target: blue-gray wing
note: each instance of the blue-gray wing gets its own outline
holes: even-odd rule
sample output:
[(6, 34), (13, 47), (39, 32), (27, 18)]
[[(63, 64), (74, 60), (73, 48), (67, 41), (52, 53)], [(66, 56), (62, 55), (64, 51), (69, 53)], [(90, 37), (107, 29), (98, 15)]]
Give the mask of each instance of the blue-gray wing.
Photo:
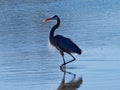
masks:
[(62, 50), (63, 52), (70, 53), (74, 53), (81, 54), (81, 50), (71, 39), (64, 37), (60, 35), (56, 35), (55, 37), (56, 41), (56, 48)]

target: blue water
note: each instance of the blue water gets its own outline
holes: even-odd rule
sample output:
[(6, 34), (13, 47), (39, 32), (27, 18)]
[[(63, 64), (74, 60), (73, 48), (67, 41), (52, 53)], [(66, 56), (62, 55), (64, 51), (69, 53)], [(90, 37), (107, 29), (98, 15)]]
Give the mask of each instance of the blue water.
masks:
[[(120, 2), (119, 0), (59, 0), (17, 0), (5, 1), (1, 0), (0, 3), (0, 89), (3, 90), (70, 90), (70, 86), (72, 90), (120, 90), (119, 82), (120, 83), (120, 42)], [(81, 48), (83, 52), (82, 55), (74, 55), (77, 60), (67, 65), (66, 70), (67, 72), (65, 73), (60, 70), (59, 66), (63, 63), (62, 58), (57, 50), (49, 49), (48, 44), (48, 38), (50, 29), (55, 23), (54, 21), (47, 23), (41, 22), (46, 18), (47, 18), (56, 14), (61, 18), (61, 23), (60, 27), (55, 34), (60, 34), (70, 38)], [(73, 59), (69, 55), (65, 54), (66, 61)], [(60, 89), (64, 87), (67, 89)], [(64, 84), (62, 81), (65, 80)]]

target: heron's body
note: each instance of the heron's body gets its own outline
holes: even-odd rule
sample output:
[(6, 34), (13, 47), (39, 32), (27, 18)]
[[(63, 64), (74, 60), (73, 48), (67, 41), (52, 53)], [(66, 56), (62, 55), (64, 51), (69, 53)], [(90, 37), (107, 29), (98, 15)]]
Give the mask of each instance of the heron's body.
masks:
[[(77, 45), (73, 43), (73, 41), (70, 39), (60, 35), (56, 35), (54, 38), (55, 39), (55, 43), (56, 45), (53, 44), (60, 52), (65, 52), (69, 54), (71, 53), (77, 53), (77, 54), (81, 54), (81, 51)], [(71, 47), (74, 47), (74, 48), (71, 48)], [(51, 44), (52, 44), (52, 43)]]
[[(51, 44), (58, 49), (63, 58), (64, 63), (61, 65), (61, 67), (66, 64), (71, 62), (75, 60), (74, 56), (70, 53), (74, 53), (81, 54), (81, 50), (72, 40), (61, 35), (58, 35), (54, 36), (54, 34), (55, 30), (59, 27), (60, 23), (60, 18), (59, 17), (55, 15), (54, 17), (46, 19), (46, 21), (52, 20), (56, 20), (57, 22), (52, 28), (49, 35), (49, 39)], [(70, 62), (65, 62), (64, 57), (64, 52), (68, 53), (69, 54), (73, 57), (73, 60), (69, 61)]]

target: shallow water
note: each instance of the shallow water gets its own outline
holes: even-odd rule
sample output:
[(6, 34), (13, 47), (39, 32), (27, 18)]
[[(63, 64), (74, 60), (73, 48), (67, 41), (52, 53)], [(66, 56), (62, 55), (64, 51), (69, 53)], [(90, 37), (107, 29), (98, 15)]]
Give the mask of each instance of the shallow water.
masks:
[[(60, 88), (66, 87), (66, 90), (70, 90), (69, 87), (71, 87), (71, 90), (88, 90), (92, 89), (103, 90), (119, 90), (120, 77), (120, 41), (119, 43), (120, 35), (120, 1), (118, 0), (67, 0), (27, 0), (23, 1), (19, 0), (12, 0), (10, 1), (0, 1), (0, 89), (3, 90), (10, 90), (8, 89), (15, 90), (63, 90)], [(59, 15), (61, 19), (61, 24), (60, 29), (56, 30), (56, 34), (60, 34), (70, 38), (81, 48), (83, 52), (82, 55), (74, 55), (77, 60), (71, 63), (66, 66), (66, 73), (62, 72), (58, 67), (63, 63), (62, 58), (57, 50), (52, 49), (52, 50), (48, 48), (48, 37), (50, 29), (55, 22), (54, 21), (47, 23), (43, 23), (42, 20), (56, 14)], [(65, 54), (66, 61), (73, 59), (69, 55)]]

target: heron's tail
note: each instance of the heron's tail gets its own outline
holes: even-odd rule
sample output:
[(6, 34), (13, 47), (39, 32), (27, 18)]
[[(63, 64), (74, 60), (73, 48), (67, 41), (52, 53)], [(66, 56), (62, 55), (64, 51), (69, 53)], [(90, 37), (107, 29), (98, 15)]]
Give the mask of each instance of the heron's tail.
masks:
[(81, 53), (82, 55), (82, 50), (80, 48), (75, 52), (80, 55)]

